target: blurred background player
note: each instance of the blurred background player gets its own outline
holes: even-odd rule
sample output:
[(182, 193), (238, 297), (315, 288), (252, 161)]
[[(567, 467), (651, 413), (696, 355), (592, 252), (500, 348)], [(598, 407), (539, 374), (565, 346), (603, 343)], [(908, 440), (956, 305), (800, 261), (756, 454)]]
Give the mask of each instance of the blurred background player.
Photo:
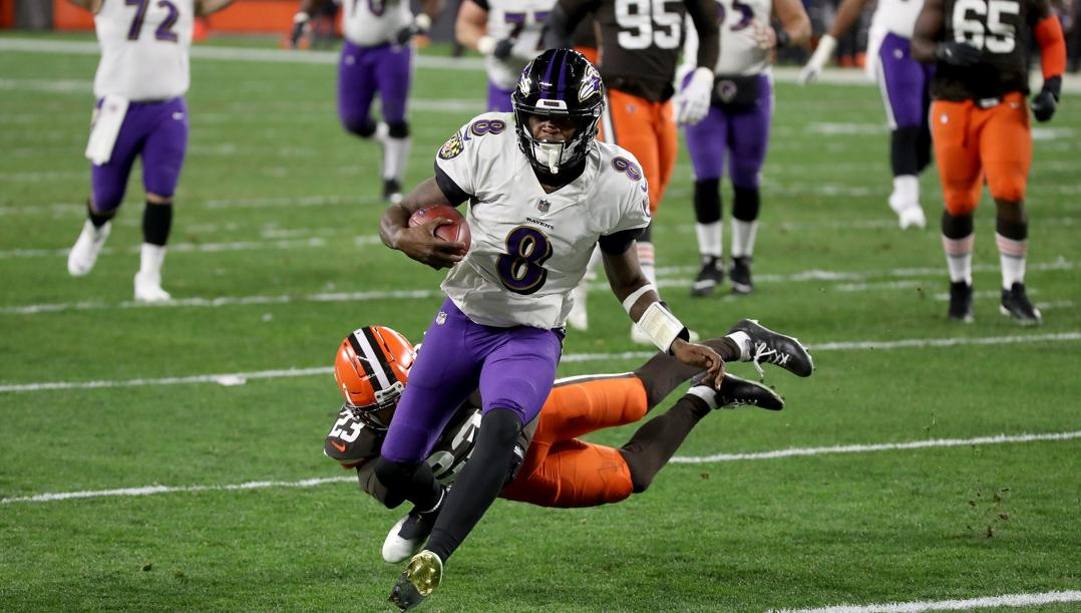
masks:
[[(607, 90), (608, 98), (600, 136), (606, 142), (619, 145), (634, 154), (643, 168), (648, 186), (651, 215), (657, 211), (671, 177), (677, 153), (676, 119), (681, 124), (696, 123), (707, 114), (719, 47), (715, 0), (684, 0), (680, 2), (650, 2), (646, 0), (559, 0), (548, 20), (547, 47), (570, 47), (575, 28), (592, 12), (599, 29), (599, 69)], [(694, 70), (688, 85), (679, 95), (674, 120), (671, 100), (675, 92), (673, 84), (685, 34), (683, 29), (688, 14), (700, 39)], [(656, 282), (656, 260), (650, 225), (637, 241), (638, 261), (651, 284)], [(586, 314), (587, 286), (583, 284), (574, 293), (574, 309), (567, 322), (574, 328), (582, 329), (589, 324)], [(649, 344), (649, 338), (633, 325), (630, 336), (636, 343)]]
[(70, 0), (73, 4), (92, 11), (101, 55), (94, 82), (94, 95), (97, 101), (86, 156), (92, 163), (88, 218), (68, 257), (68, 271), (73, 277), (89, 274), (111, 230), (111, 222), (123, 200), (134, 159), (141, 156), (146, 203), (142, 223), (143, 236), (139, 270), (134, 277), (134, 299), (141, 302), (162, 302), (172, 298), (161, 286), (161, 272), (173, 218), (173, 199), (186, 153), (189, 125), (185, 98), (190, 82), (189, 55), (195, 14), (205, 15), (227, 7), (234, 0), (129, 0), (123, 3), (100, 0)]
[(464, 0), (455, 23), (455, 37), (459, 43), (484, 55), (488, 82), (487, 111), (508, 112), (512, 111), (511, 96), (525, 65), (544, 50), (541, 44), (541, 31), (555, 0)]
[[(702, 121), (684, 127), (685, 137), (694, 172), (694, 207), (701, 268), (690, 288), (691, 296), (708, 296), (723, 280), (723, 211), (720, 188), (726, 154), (734, 195), (731, 226), (731, 248), (732, 264), (729, 272), (733, 293), (746, 294), (753, 290), (751, 267), (761, 201), (760, 177), (767, 150), (774, 101), (771, 62), (778, 48), (807, 44), (811, 31), (810, 21), (799, 0), (725, 0), (718, 3), (718, 25), (721, 30), (719, 55), (709, 111)], [(683, 58), (694, 57), (698, 40), (689, 30)], [(690, 84), (688, 76), (682, 80), (685, 87)], [(780, 25), (771, 25), (775, 15)]]
[(1025, 98), (1028, 88), (1028, 30), (1032, 32), (1040, 52), (1044, 86), (1031, 102), (1034, 117), (1041, 122), (1050, 120), (1056, 109), (1066, 62), (1065, 44), (1060, 24), (1046, 0), (991, 0), (993, 10), (977, 10), (965, 0), (926, 0), (916, 22), (911, 53), (918, 61), (936, 61), (932, 83), (931, 130), (945, 201), (942, 223), (942, 238), (951, 280), (949, 318), (967, 322), (972, 320), (972, 251), (974, 240), (973, 216), (985, 179), (996, 205), (996, 238), (1002, 274), (1001, 312), (1026, 326), (1041, 323), (1041, 312), (1030, 303), (1024, 283), (1028, 228), (1024, 199), (1032, 156), (1030, 122)]
[[(713, 409), (749, 405), (777, 411), (783, 408), (783, 400), (767, 387), (726, 374), (718, 390), (695, 379), (690, 390), (665, 412), (645, 424), (619, 449), (581, 441), (581, 435), (638, 421), (697, 371), (660, 352), (632, 372), (578, 376), (557, 380), (538, 417), (525, 426), (517, 439), (514, 462), (499, 497), (550, 507), (582, 507), (618, 502), (646, 490), (698, 422)], [(377, 457), (416, 356), (406, 337), (385, 326), (368, 326), (355, 330), (339, 346), (334, 365), (335, 378), (345, 403), (325, 441), (324, 453), (348, 469), (355, 469), (361, 489), (392, 509), (403, 501), (389, 496), (387, 488), (376, 478), (373, 459)], [(803, 377), (814, 372), (811, 357), (796, 339), (772, 331), (750, 320), (739, 321), (725, 337), (704, 341), (729, 361), (753, 361), (756, 356)], [(426, 462), (443, 485), (448, 486), (470, 458), (483, 404), (476, 392), (458, 407), (433, 447)], [(386, 562), (399, 563), (414, 554), (425, 542), (442, 504), (413, 510), (390, 529), (381, 553)]]
[[(687, 328), (663, 304), (639, 267), (634, 240), (649, 221), (648, 193), (642, 172), (629, 151), (596, 140), (597, 126), (605, 103), (600, 74), (581, 54), (569, 49), (547, 50), (527, 65), (513, 94), (514, 114), (488, 113), (475, 118), (450, 137), (436, 155), (436, 176), (418, 185), (400, 204), (388, 206), (379, 223), (383, 244), (433, 268), (451, 268), (441, 286), (447, 297), (425, 333), (425, 351), (419, 355), (375, 468), (380, 481), (409, 489), (404, 496), (424, 509), (434, 503), (431, 474), (420, 467), (457, 406), (479, 386), (484, 404), (473, 460), (462, 470), (435, 524), (427, 550), (415, 555), (393, 588), (390, 600), (405, 609), (416, 605), (439, 585), (444, 563), (462, 543), (497, 496), (513, 458), (514, 442), (522, 428), (537, 415), (551, 388), (562, 350), (563, 327), (570, 304), (569, 293), (582, 278), (593, 247), (600, 243), (611, 290), (634, 322), (639, 322), (657, 348), (694, 367), (708, 370), (710, 379), (719, 386), (724, 363), (712, 348), (689, 342)], [(411, 214), (430, 205), (458, 206), (467, 200), (471, 247), (433, 237), (434, 228), (446, 218), (410, 227)]]
[[(344, 40), (339, 64), (338, 97), (339, 118), (345, 130), (363, 139), (374, 139), (380, 144), (383, 154), (382, 170), (383, 198), (392, 202), (400, 201), (402, 184), (411, 145), (409, 124), (406, 118), (408, 98), (411, 85), (413, 52), (410, 42), (413, 37), (427, 32), (440, 9), (443, 0), (423, 0), (424, 11), (413, 16), (408, 0), (386, 0), (377, 2), (345, 2), (343, 21)], [(291, 43), (295, 48), (314, 11), (330, 0), (301, 0), (299, 12), (295, 15)], [(371, 106), (377, 91), (380, 97), (382, 121), (377, 123), (371, 117)]]
[[(931, 140), (928, 119), (932, 65), (921, 63), (912, 57), (910, 42), (916, 18), (922, 5), (922, 0), (879, 0), (875, 10), (869, 35), (867, 71), (879, 84), (891, 133), (890, 156), (894, 187), (888, 201), (890, 208), (898, 215), (900, 228), (925, 227), (926, 221), (919, 197), (919, 175), (930, 162)], [(828, 34), (822, 37), (814, 54), (799, 74), (798, 81), (804, 85), (816, 79), (832, 55), (838, 39), (859, 19), (868, 0), (843, 0)]]

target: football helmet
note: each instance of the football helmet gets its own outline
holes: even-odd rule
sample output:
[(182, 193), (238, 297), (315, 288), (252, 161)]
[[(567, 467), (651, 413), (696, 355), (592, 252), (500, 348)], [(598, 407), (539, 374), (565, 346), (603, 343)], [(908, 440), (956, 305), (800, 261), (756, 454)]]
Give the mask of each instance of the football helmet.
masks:
[(364, 424), (376, 430), (387, 430), (416, 356), (415, 349), (403, 335), (388, 327), (372, 325), (354, 330), (341, 343), (335, 357), (334, 376), (344, 400), (344, 407), (350, 410)]
[[(560, 168), (575, 165), (585, 158), (597, 134), (599, 121), (605, 105), (605, 94), (599, 72), (583, 55), (571, 49), (550, 49), (539, 55), (526, 66), (512, 95), (512, 103), (519, 146), (534, 167), (543, 172), (558, 176)], [(534, 138), (527, 121), (531, 115), (564, 117), (570, 119), (576, 128), (570, 140), (560, 142), (545, 141)]]

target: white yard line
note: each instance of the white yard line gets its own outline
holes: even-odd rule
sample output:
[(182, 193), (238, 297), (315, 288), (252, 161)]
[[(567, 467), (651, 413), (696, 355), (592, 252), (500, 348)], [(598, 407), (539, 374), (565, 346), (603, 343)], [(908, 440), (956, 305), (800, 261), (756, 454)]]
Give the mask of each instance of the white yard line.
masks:
[(1009, 594), (1005, 595), (957, 600), (897, 602), (863, 605), (838, 605), (809, 609), (787, 609), (775, 610), (771, 613), (916, 613), (932, 611), (949, 611), (1007, 607), (1015, 608), (1064, 603), (1081, 602), (1081, 591), (1055, 591), (1053, 592)]
[[(721, 454), (709, 456), (676, 456), (671, 459), (672, 463), (695, 464), (740, 461), (752, 461), (796, 457), (837, 454), (868, 453), (883, 451), (923, 449), (927, 448), (1065, 441), (1081, 439), (1081, 431), (1070, 432), (988, 436), (965, 439), (938, 439), (882, 444), (871, 444), (808, 448), (793, 448), (755, 453), (733, 454)], [(110, 497), (130, 497), (169, 493), (248, 490), (276, 488), (304, 488), (331, 483), (352, 482), (355, 476), (329, 478), (314, 478), (296, 481), (260, 481), (235, 484), (175, 486), (154, 485), (115, 489), (49, 493), (0, 499), (0, 504), (53, 502), (65, 500)]]
[[(0, 393), (13, 393), (62, 390), (67, 389), (94, 389), (208, 383), (230, 386), (244, 384), (249, 380), (325, 375), (333, 370), (329, 367), (307, 367), (245, 372), (196, 375), (177, 377), (84, 381), (62, 381), (0, 384)], [(1034, 334), (1012, 336), (911, 339), (887, 341), (840, 341), (808, 345), (811, 352), (866, 350), (882, 351), (886, 350), (1020, 344), (1025, 343), (1053, 343), (1081, 341), (1081, 330), (1062, 333)], [(651, 358), (656, 352), (642, 351), (568, 354), (563, 356), (561, 363), (583, 363), (600, 361), (641, 360)]]

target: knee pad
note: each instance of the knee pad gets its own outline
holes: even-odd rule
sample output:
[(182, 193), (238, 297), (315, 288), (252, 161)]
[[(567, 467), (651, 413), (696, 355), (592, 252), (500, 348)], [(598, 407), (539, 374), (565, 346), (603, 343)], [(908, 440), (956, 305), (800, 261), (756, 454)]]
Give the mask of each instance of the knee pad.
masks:
[(760, 207), (760, 190), (756, 187), (744, 187), (734, 186), (734, 198), (732, 214), (735, 219), (748, 222), (754, 221), (758, 218)]
[(410, 133), (408, 122), (404, 121), (398, 122), (387, 122), (388, 130), (388, 134), (390, 138), (403, 139), (409, 137)]
[(703, 224), (710, 224), (721, 220), (723, 216), (721, 195), (719, 189), (719, 178), (695, 180), (693, 197), (696, 222)]
[(369, 117), (347, 116), (342, 116), (341, 121), (343, 128), (347, 131), (355, 135), (366, 139), (371, 137), (375, 133), (376, 125)]

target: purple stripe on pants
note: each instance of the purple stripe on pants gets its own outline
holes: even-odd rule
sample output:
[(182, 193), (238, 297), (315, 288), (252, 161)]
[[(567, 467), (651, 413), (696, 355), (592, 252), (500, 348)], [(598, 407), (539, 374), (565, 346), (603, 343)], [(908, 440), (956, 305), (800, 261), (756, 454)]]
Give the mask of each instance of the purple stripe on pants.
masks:
[(356, 133), (362, 131), (364, 125), (370, 122), (370, 108), (377, 90), (380, 96), (383, 121), (390, 123), (398, 123), (405, 120), (407, 101), (411, 83), (412, 49), (408, 46), (393, 46), (388, 44), (372, 47), (361, 47), (346, 40), (343, 44), (339, 65), (338, 100), (339, 115), (343, 125), (348, 131)]
[(160, 102), (131, 102), (124, 118), (109, 162), (101, 166), (91, 165), (91, 179), (93, 206), (99, 212), (111, 211), (119, 206), (123, 200), (131, 170), (137, 156), (142, 156), (143, 182), (145, 192), (168, 198), (174, 194), (185, 158), (189, 128), (187, 108), (183, 97)]
[(513, 90), (504, 90), (489, 81), (488, 86), (488, 103), (487, 112), (512, 112), (513, 108), (511, 100)]
[(914, 60), (911, 55), (910, 40), (889, 32), (884, 38), (878, 53), (880, 68), (879, 80), (883, 98), (891, 128), (906, 127), (918, 127), (925, 124), (928, 116), (929, 102), (928, 88), (933, 74), (933, 65), (924, 65)]
[(422, 348), (409, 374), (409, 380), (391, 423), (381, 451), (383, 457), (394, 462), (420, 462), (426, 457), (458, 406), (475, 390), (480, 389), (485, 414), (494, 408), (509, 409), (515, 412), (523, 425), (537, 416), (551, 389), (562, 350), (562, 337), (558, 332), (523, 326), (500, 328), (476, 324), (460, 311), (450, 299), (446, 299), (437, 316), (426, 332)]
[(767, 150), (773, 105), (772, 85), (767, 75), (758, 75), (758, 98), (753, 106), (738, 112), (729, 112), (716, 105), (712, 105), (706, 117), (697, 124), (685, 126), (685, 138), (697, 181), (722, 177), (726, 150), (731, 153), (729, 161), (729, 176), (734, 186), (750, 188), (758, 187)]

